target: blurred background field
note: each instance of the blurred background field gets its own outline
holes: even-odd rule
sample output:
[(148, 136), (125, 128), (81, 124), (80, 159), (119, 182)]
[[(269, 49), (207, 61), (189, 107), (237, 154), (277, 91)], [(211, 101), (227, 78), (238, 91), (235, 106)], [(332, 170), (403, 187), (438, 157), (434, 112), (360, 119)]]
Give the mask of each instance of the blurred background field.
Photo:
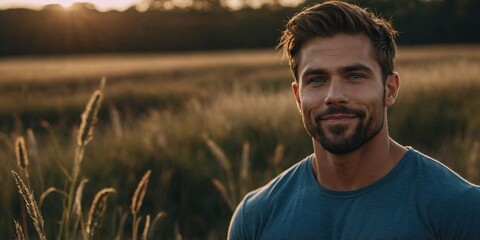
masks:
[[(37, 195), (52, 185), (62, 189), (64, 177), (60, 166), (67, 168), (72, 164), (76, 131), (80, 122), (80, 115), (92, 91), (97, 88), (102, 74), (108, 78), (94, 139), (87, 147), (81, 174), (91, 180), (85, 187), (84, 198), (87, 206), (96, 191), (104, 187), (113, 187), (118, 190), (113, 199), (104, 226), (118, 226), (118, 209), (127, 210), (136, 184), (146, 170), (151, 169), (152, 174), (142, 214), (166, 211), (168, 215), (160, 225), (156, 234), (170, 240), (178, 232), (186, 239), (224, 238), (232, 211), (225, 200), (210, 181), (215, 178), (227, 184), (228, 176), (205, 141), (205, 134), (221, 147), (231, 162), (235, 179), (239, 178), (239, 172), (244, 144), (249, 142), (250, 175), (251, 183), (236, 181), (236, 189), (246, 185), (250, 190), (265, 183), (272, 177), (311, 152), (311, 143), (303, 128), (290, 88), (291, 77), (286, 63), (275, 50), (241, 51), (135, 56), (115, 55), (38, 58), (9, 58), (0, 60), (1, 117), (0, 152), (2, 168), (0, 173), (2, 218), (1, 236), (13, 236), (12, 218), (19, 218), (19, 198), (9, 171), (17, 168), (13, 149), (13, 138), (18, 135), (26, 135), (31, 157), (32, 184)], [(396, 104), (390, 111), (390, 131), (392, 136), (404, 145), (410, 145), (440, 159), (471, 181), (480, 183), (478, 147), (480, 136), (480, 95), (480, 46), (431, 46), (427, 47), (401, 47), (397, 61), (397, 69), (402, 79), (401, 93)], [(47, 197), (42, 207), (42, 212), (47, 220), (47, 232), (59, 217), (57, 209), (58, 198), (53, 194)], [(117, 228), (111, 227), (101, 233), (110, 238)]]
[[(122, 216), (130, 211), (131, 200), (138, 183), (147, 170), (151, 170), (150, 181), (139, 216), (152, 215), (164, 211), (167, 215), (152, 232), (149, 239), (225, 239), (232, 210), (244, 193), (264, 184), (280, 172), (311, 153), (311, 141), (304, 129), (290, 89), (292, 79), (287, 63), (274, 46), (287, 19), (302, 8), (315, 2), (263, 1), (233, 1), (212, 0), (176, 1), (172, 0), (146, 0), (123, 10), (109, 9), (98, 11), (91, 3), (77, 3), (67, 8), (54, 3), (39, 9), (0, 9), (0, 164), (5, 167), (0, 168), (0, 237), (13, 240), (15, 233), (13, 218), (22, 221), (22, 203), (10, 170), (20, 171), (15, 160), (15, 137), (24, 135), (30, 158), (30, 178), (35, 199), (51, 187), (66, 189), (68, 176), (73, 163), (80, 117), (91, 94), (97, 88), (103, 75), (107, 80), (93, 141), (87, 145), (80, 176), (90, 179), (84, 190), (82, 204), (86, 213), (95, 195), (100, 189), (112, 187), (117, 191), (110, 196), (102, 227), (97, 234), (98, 239), (113, 239), (122, 230), (121, 239), (131, 239), (132, 217), (128, 216), (122, 225)], [(480, 94), (480, 31), (472, 31), (472, 26), (480, 26), (479, 1), (469, 0), (390, 0), (358, 0), (359, 5), (368, 6), (393, 22), (400, 32), (400, 46), (396, 66), (402, 80), (399, 99), (389, 111), (390, 134), (403, 145), (409, 145), (440, 160), (474, 183), (480, 183)], [(63, 239), (57, 235), (62, 216), (63, 197), (54, 191), (46, 196), (39, 207), (44, 216), (47, 239)], [(32, 240), (36, 235), (30, 221), (27, 225)]]

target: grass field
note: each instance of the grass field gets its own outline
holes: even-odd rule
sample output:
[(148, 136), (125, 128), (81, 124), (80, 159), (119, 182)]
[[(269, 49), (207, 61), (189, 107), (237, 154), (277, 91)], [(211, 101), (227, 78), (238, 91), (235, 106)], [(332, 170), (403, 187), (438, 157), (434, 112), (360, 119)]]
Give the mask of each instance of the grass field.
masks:
[[(247, 51), (158, 55), (105, 55), (33, 58), (0, 58), (0, 162), (4, 167), (0, 171), (1, 199), (0, 235), (12, 240), (15, 232), (14, 218), (22, 221), (22, 205), (10, 170), (20, 171), (15, 160), (14, 142), (17, 136), (25, 136), (30, 159), (30, 182), (37, 200), (47, 188), (67, 189), (70, 170), (73, 166), (80, 116), (91, 94), (98, 86), (102, 76), (108, 77), (103, 100), (92, 141), (85, 148), (80, 177), (89, 179), (84, 188), (82, 201), (85, 216), (96, 194), (100, 189), (112, 187), (117, 190), (109, 198), (102, 227), (96, 234), (112, 240), (120, 230), (127, 239), (132, 236), (134, 217), (129, 215), (131, 200), (139, 181), (147, 170), (152, 170), (143, 205), (137, 216), (143, 216), (138, 229), (143, 229), (147, 213), (153, 218), (159, 212), (165, 211), (167, 215), (150, 234), (151, 239), (173, 239), (176, 235), (187, 239), (224, 239), (231, 214), (231, 205), (237, 203), (245, 192), (263, 184), (281, 171), (311, 152), (311, 142), (304, 130), (290, 90), (291, 77), (287, 64), (276, 51), (259, 51)], [(412, 146), (441, 160), (471, 181), (479, 183), (480, 157), (478, 153), (478, 142), (480, 138), (480, 77), (480, 46), (401, 47), (397, 61), (397, 68), (402, 80), (400, 96), (396, 104), (389, 112), (391, 135), (402, 144)], [(54, 192), (46, 196), (40, 206), (44, 220), (47, 239), (55, 239), (62, 216), (62, 195)], [(34, 227), (28, 223), (29, 236), (36, 237)], [(226, 189), (219, 192), (219, 181)]]

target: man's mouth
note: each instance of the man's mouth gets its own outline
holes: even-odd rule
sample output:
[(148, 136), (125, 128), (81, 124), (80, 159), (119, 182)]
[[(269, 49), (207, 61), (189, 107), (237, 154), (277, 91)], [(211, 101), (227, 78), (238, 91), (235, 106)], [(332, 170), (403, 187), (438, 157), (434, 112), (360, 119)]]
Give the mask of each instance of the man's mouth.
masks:
[(330, 114), (321, 117), (320, 120), (321, 121), (329, 123), (338, 123), (347, 122), (355, 119), (356, 117), (357, 119), (357, 115), (351, 114)]
[(365, 118), (365, 114), (363, 111), (356, 109), (348, 108), (344, 106), (336, 106), (334, 107), (330, 107), (325, 110), (326, 111), (321, 112), (316, 115), (315, 119), (317, 123), (322, 123), (337, 124), (348, 123), (354, 120), (361, 119)]

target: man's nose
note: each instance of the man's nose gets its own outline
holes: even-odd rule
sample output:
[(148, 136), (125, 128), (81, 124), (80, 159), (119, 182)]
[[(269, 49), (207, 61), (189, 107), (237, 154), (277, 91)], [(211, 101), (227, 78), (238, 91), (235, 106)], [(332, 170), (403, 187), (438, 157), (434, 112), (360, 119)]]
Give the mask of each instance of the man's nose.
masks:
[(324, 101), (326, 105), (335, 105), (342, 104), (348, 102), (348, 98), (346, 92), (346, 90), (344, 84), (341, 79), (331, 79), (328, 86), (327, 93), (327, 94)]

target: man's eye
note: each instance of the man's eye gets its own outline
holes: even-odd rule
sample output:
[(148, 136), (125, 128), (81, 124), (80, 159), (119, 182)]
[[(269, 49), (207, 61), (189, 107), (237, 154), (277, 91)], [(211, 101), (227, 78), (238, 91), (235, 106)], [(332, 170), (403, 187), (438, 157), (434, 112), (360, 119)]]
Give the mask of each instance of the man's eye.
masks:
[(324, 83), (326, 82), (326, 78), (322, 77), (313, 77), (309, 79), (309, 83)]
[(366, 76), (364, 74), (358, 73), (351, 73), (347, 75), (348, 80), (349, 79), (356, 80), (364, 79)]

